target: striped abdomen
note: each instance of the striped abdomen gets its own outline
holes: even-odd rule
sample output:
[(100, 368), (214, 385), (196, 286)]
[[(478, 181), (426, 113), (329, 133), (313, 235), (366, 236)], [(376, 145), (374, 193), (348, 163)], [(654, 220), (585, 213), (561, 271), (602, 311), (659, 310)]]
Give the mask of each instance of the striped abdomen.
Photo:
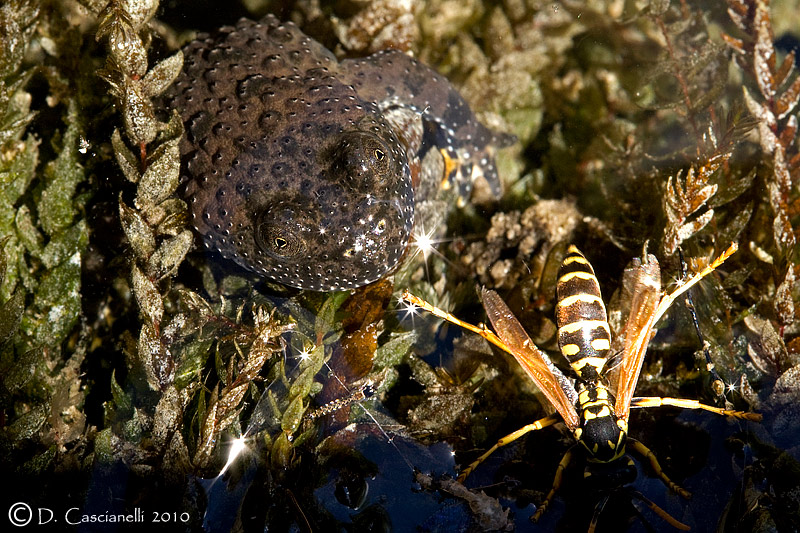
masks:
[(576, 439), (589, 451), (589, 461), (604, 462), (614, 461), (624, 454), (627, 426), (624, 420), (617, 420), (613, 411), (614, 399), (601, 378), (604, 367), (610, 355), (610, 330), (598, 282), (590, 264), (575, 246), (570, 246), (560, 269), (557, 285), (556, 315), (558, 327), (558, 341), (560, 350), (577, 375), (578, 409), (581, 424), (573, 430)]
[(560, 351), (581, 379), (588, 382), (598, 381), (610, 353), (610, 331), (598, 281), (592, 267), (580, 251), (574, 246), (570, 246), (567, 255), (561, 265), (557, 285), (557, 295), (556, 314), (558, 329), (558, 342)]

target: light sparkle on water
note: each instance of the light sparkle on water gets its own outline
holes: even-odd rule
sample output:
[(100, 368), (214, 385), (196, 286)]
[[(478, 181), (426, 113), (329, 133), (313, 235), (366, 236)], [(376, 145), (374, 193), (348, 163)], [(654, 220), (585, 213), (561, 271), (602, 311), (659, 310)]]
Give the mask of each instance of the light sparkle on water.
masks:
[(302, 350), (298, 353), (298, 357), (299, 357), (301, 361), (305, 361), (309, 359), (311, 355), (312, 348), (310, 348), (306, 346), (304, 346)]
[(246, 440), (246, 435), (243, 435), (231, 441), (230, 448), (227, 461), (221, 470), (218, 476), (222, 476), (238, 457), (238, 456), (242, 454), (247, 447)]
[(426, 262), (431, 253), (436, 253), (435, 245), (438, 243), (432, 238), (435, 233), (435, 229), (426, 232), (423, 228), (421, 228), (412, 234), (413, 240), (411, 244), (413, 246), (414, 250), (413, 254), (415, 257), (421, 253)]

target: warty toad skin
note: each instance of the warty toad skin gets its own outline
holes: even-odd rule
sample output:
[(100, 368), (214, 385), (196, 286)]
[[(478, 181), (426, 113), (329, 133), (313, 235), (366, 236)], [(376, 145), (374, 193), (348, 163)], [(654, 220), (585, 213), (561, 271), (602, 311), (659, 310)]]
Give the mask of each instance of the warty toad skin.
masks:
[(288, 286), (319, 291), (350, 289), (374, 282), (393, 270), (405, 253), (414, 220), (414, 175), (422, 151), (439, 150), (446, 163), (445, 183), (456, 186), (463, 198), (468, 196), (474, 179), (483, 175), (497, 194), (500, 187), (493, 159), (495, 146), (506, 142), (479, 123), (465, 101), (444, 77), (399, 51), (389, 50), (361, 59), (337, 61), (334, 55), (291, 23), (281, 23), (271, 14), (258, 22), (243, 19), (234, 27), (222, 27), (215, 36), (202, 35), (185, 48), (185, 68), (167, 95), (166, 104), (180, 111), (188, 132), (181, 146), (186, 199), (190, 204), (194, 225), (207, 248), (261, 275)]

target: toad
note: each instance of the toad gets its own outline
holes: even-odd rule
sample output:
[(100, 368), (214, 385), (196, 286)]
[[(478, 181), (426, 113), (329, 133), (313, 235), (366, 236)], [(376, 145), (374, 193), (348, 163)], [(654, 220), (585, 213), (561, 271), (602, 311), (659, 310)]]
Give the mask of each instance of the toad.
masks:
[(468, 198), (474, 179), (483, 176), (497, 195), (500, 189), (493, 154), (497, 146), (507, 143), (508, 136), (497, 135), (479, 123), (466, 102), (443, 76), (399, 51), (387, 50), (365, 58), (339, 61), (327, 48), (304, 34), (292, 23), (282, 23), (270, 14), (259, 22), (243, 19), (234, 27), (223, 27), (216, 35), (202, 35), (185, 48), (185, 68), (167, 95), (167, 104), (181, 112), (187, 134), (181, 145), (183, 181), (194, 224), (207, 248), (262, 276), (288, 286), (319, 291), (350, 289), (376, 281), (397, 267), (406, 250), (414, 220), (415, 193), (413, 179), (424, 151), (437, 150), (444, 159), (444, 185), (455, 186), (461, 198)]

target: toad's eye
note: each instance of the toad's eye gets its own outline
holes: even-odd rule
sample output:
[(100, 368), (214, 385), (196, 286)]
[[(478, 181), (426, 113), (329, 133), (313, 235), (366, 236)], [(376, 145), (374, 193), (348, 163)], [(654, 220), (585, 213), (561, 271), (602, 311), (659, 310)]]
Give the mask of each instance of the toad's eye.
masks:
[(292, 222), (292, 213), (288, 209), (271, 210), (263, 210), (257, 218), (254, 233), (254, 240), (261, 251), (273, 257), (280, 259), (290, 259), (302, 256), (306, 253), (308, 248), (307, 244), (300, 234), (294, 230)]
[(337, 166), (343, 178), (356, 187), (372, 188), (374, 186), (391, 186), (404, 176), (403, 162), (396, 160), (391, 149), (383, 139), (372, 133), (360, 131), (343, 133), (337, 149), (336, 158)]

